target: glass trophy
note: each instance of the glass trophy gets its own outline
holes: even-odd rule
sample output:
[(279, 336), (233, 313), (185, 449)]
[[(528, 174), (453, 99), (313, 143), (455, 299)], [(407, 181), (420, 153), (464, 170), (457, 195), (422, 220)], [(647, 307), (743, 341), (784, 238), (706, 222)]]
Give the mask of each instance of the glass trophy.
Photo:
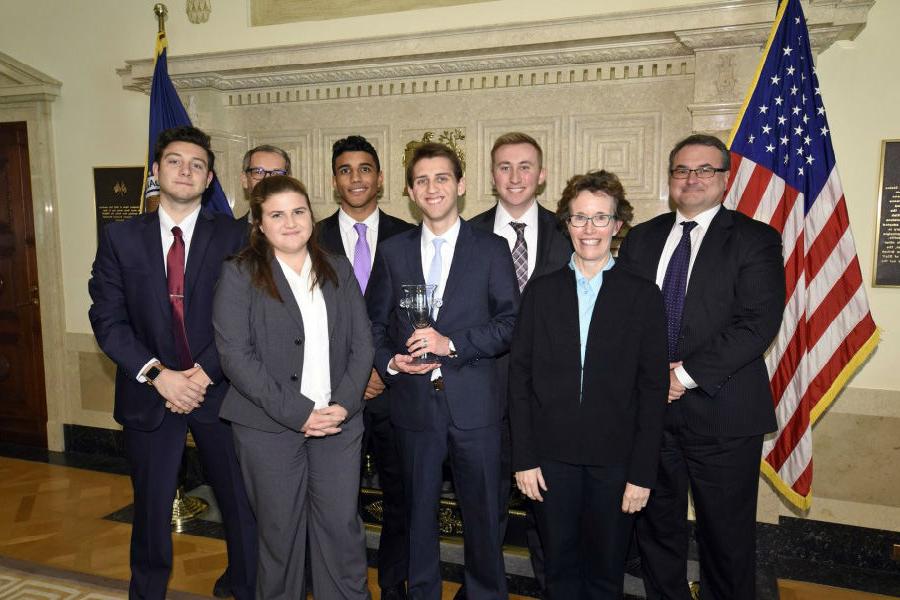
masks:
[[(400, 302), (400, 306), (409, 321), (415, 329), (423, 329), (433, 325), (432, 315), (435, 308), (440, 307), (440, 300), (434, 298), (437, 285), (413, 284), (401, 285), (403, 296)], [(413, 364), (430, 364), (439, 362), (439, 356), (427, 352), (413, 360)]]

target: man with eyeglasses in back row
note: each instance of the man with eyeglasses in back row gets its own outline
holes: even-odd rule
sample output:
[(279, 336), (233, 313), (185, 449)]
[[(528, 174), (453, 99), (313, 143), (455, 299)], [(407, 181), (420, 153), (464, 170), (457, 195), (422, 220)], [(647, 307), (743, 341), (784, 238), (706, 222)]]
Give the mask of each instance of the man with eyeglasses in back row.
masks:
[(749, 600), (755, 598), (755, 546), (757, 494), (763, 435), (777, 429), (764, 353), (779, 330), (786, 298), (781, 236), (772, 227), (722, 206), (729, 177), (730, 153), (720, 139), (707, 135), (692, 135), (676, 144), (669, 157), (669, 197), (676, 210), (633, 227), (619, 250), (619, 260), (658, 284), (663, 293), (667, 320), (670, 383), (657, 482), (636, 526), (648, 599), (690, 600), (686, 569), (688, 545), (687, 509), (689, 485), (696, 514), (701, 594), (710, 599)]
[[(245, 193), (245, 200), (249, 200), (250, 194), (257, 183), (272, 175), (291, 175), (291, 163), (290, 158), (286, 151), (273, 145), (263, 144), (248, 150), (243, 157), (241, 174), (240, 179), (242, 188)], [(250, 217), (249, 209), (240, 219), (249, 221)]]

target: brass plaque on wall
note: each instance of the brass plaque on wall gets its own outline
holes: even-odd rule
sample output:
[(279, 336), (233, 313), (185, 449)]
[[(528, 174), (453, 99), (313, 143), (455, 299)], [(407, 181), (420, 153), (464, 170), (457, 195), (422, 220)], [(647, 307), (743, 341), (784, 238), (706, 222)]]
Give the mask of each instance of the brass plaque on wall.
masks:
[(882, 140), (881, 171), (879, 181), (879, 192), (876, 228), (877, 226), (873, 276), (873, 286), (892, 287), (900, 287), (900, 140)]
[(251, 26), (261, 26), (296, 22), (325, 20), (414, 10), (485, 2), (490, 0), (367, 0), (363, 2), (356, 0), (251, 0)]

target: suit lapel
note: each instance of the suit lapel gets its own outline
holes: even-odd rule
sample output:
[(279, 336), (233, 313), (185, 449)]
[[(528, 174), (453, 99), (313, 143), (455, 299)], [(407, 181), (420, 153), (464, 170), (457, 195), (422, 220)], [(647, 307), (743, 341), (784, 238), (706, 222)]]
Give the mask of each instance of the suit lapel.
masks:
[(552, 240), (553, 229), (555, 226), (555, 218), (538, 204), (538, 229), (535, 270), (531, 277), (542, 274), (543, 270), (549, 262), (549, 258), (550, 244)]
[(425, 285), (425, 279), (422, 266), (421, 242), (422, 230), (422, 225), (420, 225), (409, 238), (409, 247), (406, 253), (407, 261), (407, 271), (409, 274), (409, 280), (399, 282), (402, 284), (416, 284)]
[(729, 236), (733, 220), (732, 214), (726, 208), (722, 207), (713, 219), (708, 230), (705, 234), (690, 274), (685, 302), (685, 309), (693, 305), (697, 298), (701, 298), (706, 285), (716, 274), (718, 258), (723, 254), (722, 249)]
[[(337, 296), (337, 290), (332, 282), (323, 282), (325, 283), (320, 287), (326, 307), (328, 327), (329, 340), (331, 340), (336, 326), (338, 301)], [(355, 278), (352, 280), (355, 285)]]
[(158, 306), (167, 321), (171, 321), (171, 307), (168, 295), (168, 287), (165, 266), (165, 258), (163, 254), (158, 213), (152, 212), (144, 219), (142, 236), (144, 248), (144, 255), (148, 263), (148, 270), (150, 294), (156, 299)]
[(323, 246), (334, 254), (346, 257), (346, 253), (340, 233), (338, 218), (338, 212), (335, 212), (332, 216), (322, 221), (322, 238)]
[(561, 286), (557, 314), (560, 320), (555, 334), (558, 344), (564, 347), (567, 358), (566, 363), (577, 365), (581, 363), (580, 346), (580, 331), (579, 310), (576, 275), (573, 270), (569, 269), (564, 273), (565, 285)]
[(288, 282), (282, 270), (281, 265), (277, 259), (273, 258), (270, 264), (272, 275), (286, 310), (303, 332), (304, 330), (302, 316), (298, 305)]
[(191, 303), (199, 273), (201, 272), (206, 251), (213, 236), (214, 228), (214, 216), (201, 209), (196, 222), (190, 245), (185, 272), (185, 294), (184, 305), (185, 315), (189, 314)]
[[(465, 265), (469, 264), (469, 260), (475, 260), (472, 255), (473, 249), (473, 236), (470, 225), (460, 218), (460, 227), (448, 276), (446, 286), (441, 295), (441, 299), (445, 302), (452, 297), (460, 286), (460, 282), (465, 276)], [(441, 311), (438, 315), (438, 319), (445, 312)]]

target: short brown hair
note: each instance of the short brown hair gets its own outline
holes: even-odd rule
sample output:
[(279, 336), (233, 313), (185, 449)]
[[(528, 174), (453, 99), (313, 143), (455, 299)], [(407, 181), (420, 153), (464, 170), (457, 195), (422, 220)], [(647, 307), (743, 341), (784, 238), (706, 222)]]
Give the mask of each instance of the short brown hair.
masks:
[(626, 198), (624, 188), (619, 179), (614, 173), (603, 170), (593, 170), (586, 173), (573, 176), (567, 183), (558, 202), (556, 214), (561, 223), (565, 223), (571, 214), (569, 208), (572, 201), (583, 191), (594, 193), (603, 192), (614, 200), (614, 211), (615, 219), (626, 225), (633, 219), (633, 208)]
[(522, 132), (509, 132), (503, 134), (496, 139), (491, 150), (491, 158), (492, 168), (495, 163), (495, 153), (502, 146), (518, 144), (528, 144), (536, 149), (538, 160), (538, 169), (542, 168), (543, 154), (542, 148), (536, 140), (531, 136)]
[[(236, 255), (235, 259), (238, 264), (247, 266), (251, 275), (253, 284), (274, 298), (283, 302), (272, 274), (271, 263), (275, 253), (266, 237), (260, 230), (262, 215), (262, 205), (273, 195), (286, 192), (298, 193), (306, 199), (312, 224), (316, 222), (309, 196), (303, 183), (290, 176), (270, 176), (259, 182), (253, 189), (250, 195), (250, 212), (252, 219), (248, 245)], [(319, 246), (315, 229), (306, 244), (312, 268), (311, 286), (320, 285), (326, 280), (337, 286), (338, 280), (336, 273), (327, 259), (327, 253)]]
[(424, 159), (444, 157), (449, 160), (452, 166), (454, 175), (457, 181), (461, 180), (463, 176), (463, 171), (461, 162), (458, 156), (450, 147), (440, 143), (432, 142), (426, 142), (416, 146), (407, 164), (405, 173), (407, 186), (411, 188), (413, 185), (413, 170), (415, 165), (420, 161)]

